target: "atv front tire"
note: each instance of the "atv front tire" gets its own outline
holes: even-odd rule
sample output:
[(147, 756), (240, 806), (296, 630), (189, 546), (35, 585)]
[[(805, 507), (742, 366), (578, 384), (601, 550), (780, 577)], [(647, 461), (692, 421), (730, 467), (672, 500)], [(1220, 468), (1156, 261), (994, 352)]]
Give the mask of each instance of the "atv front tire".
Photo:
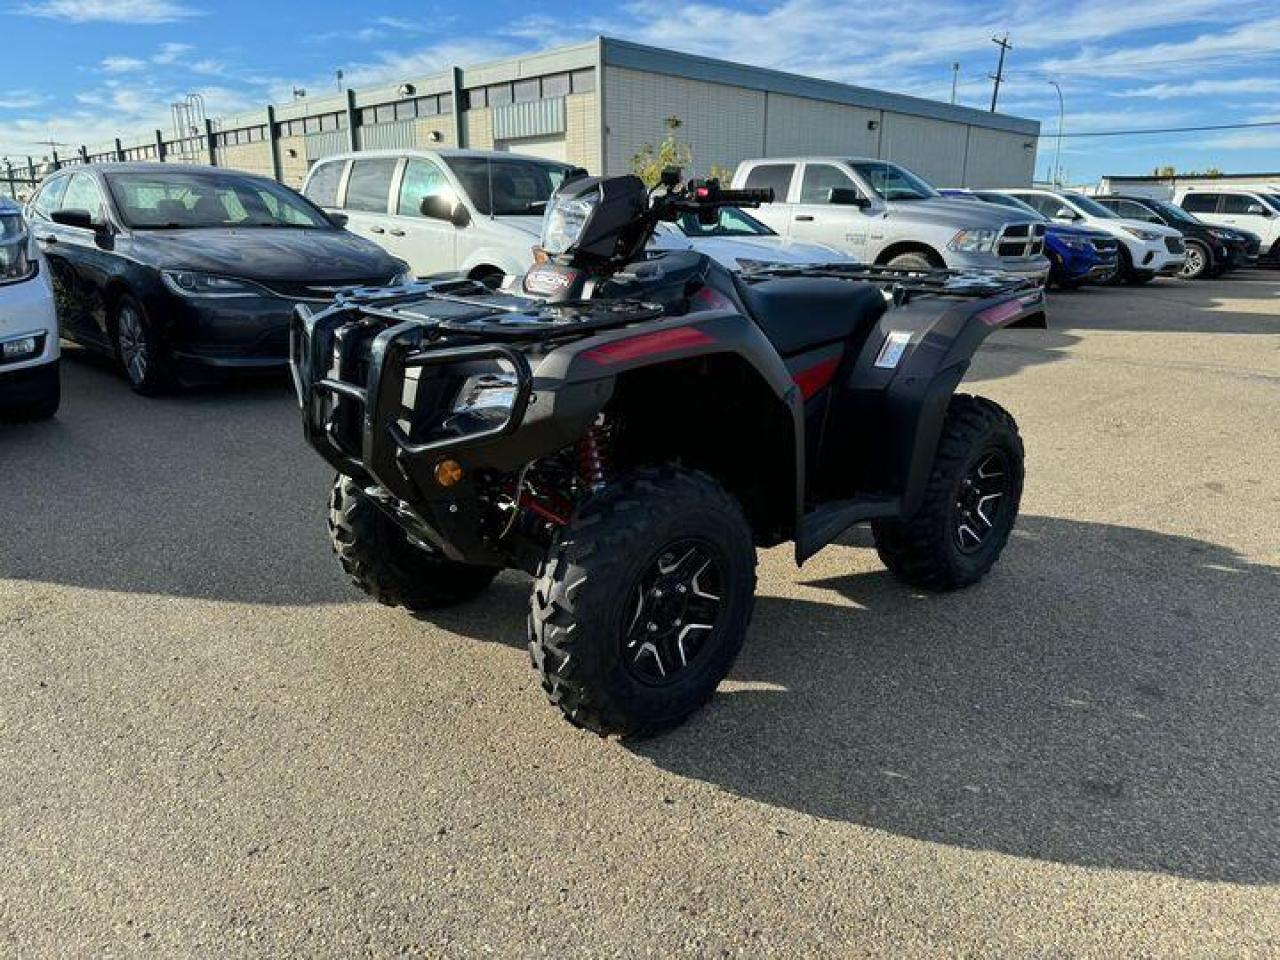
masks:
[(558, 536), (540, 570), (531, 599), (529, 630), (531, 656), (546, 694), (571, 723), (603, 735), (648, 735), (676, 726), (706, 703), (730, 668), (743, 643), (754, 603), (756, 557), (751, 531), (737, 501), (705, 473), (666, 467), (648, 468), (613, 484), (583, 504)]
[(331, 544), (344, 570), (359, 588), (382, 604), (420, 611), (444, 607), (470, 599), (486, 589), (499, 572), (498, 568), (462, 564), (432, 553), (410, 541), (403, 530), (368, 497), (355, 482), (340, 475), (334, 485), (328, 522)]
[(879, 557), (896, 577), (912, 585), (936, 592), (969, 586), (983, 578), (997, 561), (1011, 533), (1018, 512), (1024, 479), (1024, 449), (1014, 418), (998, 404), (981, 397), (957, 394), (950, 403), (922, 505), (911, 519), (873, 522), (873, 533)]

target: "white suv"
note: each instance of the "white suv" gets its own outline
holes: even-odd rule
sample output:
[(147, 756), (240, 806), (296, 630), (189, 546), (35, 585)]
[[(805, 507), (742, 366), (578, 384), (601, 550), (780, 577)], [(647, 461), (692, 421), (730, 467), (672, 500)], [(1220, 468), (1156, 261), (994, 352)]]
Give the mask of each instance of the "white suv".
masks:
[(11, 201), (0, 197), (0, 420), (44, 419), (56, 413), (60, 400), (60, 379), (58, 327), (48, 270), (30, 236), (19, 207)]
[(1006, 189), (998, 192), (1023, 201), (1054, 221), (1084, 226), (1109, 234), (1120, 240), (1121, 267), (1108, 283), (1146, 283), (1158, 275), (1174, 276), (1181, 271), (1186, 259), (1185, 243), (1181, 233), (1173, 228), (1144, 221), (1124, 219), (1091, 198), (1077, 192), (1042, 189)]
[(1210, 186), (1181, 188), (1175, 196), (1175, 203), (1205, 222), (1218, 226), (1247, 231), (1260, 237), (1260, 260), (1280, 262), (1280, 193), (1262, 189)]
[(495, 283), (503, 277), (522, 274), (532, 262), (532, 247), (538, 242), (546, 202), (570, 169), (568, 165), (535, 157), (496, 151), (406, 149), (358, 152), (326, 158), (311, 168), (302, 192), (322, 209), (345, 217), (347, 229), (374, 242), (409, 264), (415, 276), (424, 277), (457, 273)]

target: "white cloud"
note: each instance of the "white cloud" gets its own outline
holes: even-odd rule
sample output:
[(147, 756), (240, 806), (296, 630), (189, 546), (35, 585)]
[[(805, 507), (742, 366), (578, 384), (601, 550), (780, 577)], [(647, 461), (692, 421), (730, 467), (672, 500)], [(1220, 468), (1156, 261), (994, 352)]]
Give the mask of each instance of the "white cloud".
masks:
[(1233, 79), (1205, 79), (1182, 83), (1160, 83), (1134, 89), (1118, 91), (1111, 96), (1125, 98), (1148, 98), (1160, 100), (1239, 94), (1247, 95), (1280, 93), (1280, 77), (1253, 76)]
[(43, 104), (46, 99), (44, 95), (28, 90), (10, 90), (0, 95), (0, 109), (19, 110), (32, 108)]
[(173, 64), (194, 48), (191, 44), (170, 42), (162, 45), (158, 51), (151, 58), (152, 62), (158, 64)]
[(112, 56), (104, 59), (101, 63), (101, 68), (104, 72), (114, 74), (136, 72), (146, 67), (146, 62), (140, 59), (126, 56)]
[(199, 11), (175, 0), (42, 0), (19, 7), (18, 12), (32, 16), (68, 21), (76, 23), (99, 22), (132, 23), (140, 24), (173, 22), (199, 15)]

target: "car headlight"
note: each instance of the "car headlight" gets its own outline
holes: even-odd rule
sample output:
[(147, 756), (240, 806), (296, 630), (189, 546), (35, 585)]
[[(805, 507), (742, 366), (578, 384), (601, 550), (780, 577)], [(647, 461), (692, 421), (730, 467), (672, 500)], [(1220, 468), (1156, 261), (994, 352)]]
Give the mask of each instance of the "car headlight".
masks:
[(22, 217), (17, 214), (0, 214), (0, 283), (6, 284), (20, 282), (28, 279), (36, 273), (37, 261), (31, 256), (29, 235)]
[(1208, 232), (1213, 236), (1218, 239), (1230, 241), (1236, 239), (1236, 235), (1230, 231), (1210, 228)]
[(995, 229), (978, 228), (962, 230), (955, 235), (948, 245), (949, 249), (956, 252), (976, 253), (989, 252), (994, 248), (998, 233)]
[(600, 201), (600, 195), (598, 191), (592, 195), (566, 199), (552, 198), (545, 213), (540, 245), (547, 254), (554, 255), (564, 253), (577, 242)]
[(1087, 239), (1078, 237), (1063, 237), (1059, 239), (1065, 247), (1074, 250), (1083, 250), (1091, 247), (1091, 243)]
[(163, 280), (169, 289), (180, 296), (210, 298), (260, 296), (266, 292), (253, 282), (190, 271), (166, 270), (162, 274)]
[(1137, 238), (1143, 241), (1148, 242), (1154, 241), (1160, 238), (1162, 235), (1156, 232), (1126, 225), (1122, 225), (1122, 229)]
[(389, 286), (400, 286), (415, 283), (417, 278), (411, 267), (406, 263), (401, 262), (399, 271), (391, 278)]

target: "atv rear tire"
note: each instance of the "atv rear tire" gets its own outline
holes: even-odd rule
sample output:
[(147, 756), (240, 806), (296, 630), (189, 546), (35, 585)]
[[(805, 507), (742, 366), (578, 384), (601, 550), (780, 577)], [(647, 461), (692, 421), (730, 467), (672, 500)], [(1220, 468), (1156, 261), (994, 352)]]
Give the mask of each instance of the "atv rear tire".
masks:
[(1014, 418), (999, 405), (982, 397), (955, 395), (949, 407), (928, 485), (918, 512), (908, 520), (873, 522), (873, 534), (880, 558), (895, 576), (912, 585), (937, 592), (969, 586), (986, 575), (1000, 556), (1016, 520), (1024, 480), (1024, 449)]
[(382, 604), (420, 611), (448, 606), (471, 598), (483, 591), (500, 572), (498, 568), (462, 564), (432, 553), (410, 541), (403, 530), (368, 497), (355, 482), (340, 475), (334, 485), (328, 522), (331, 544), (344, 570), (358, 587)]
[(614, 484), (584, 503), (558, 536), (540, 570), (532, 593), (529, 626), (531, 656), (546, 694), (571, 723), (603, 735), (648, 735), (676, 726), (706, 703), (730, 668), (743, 643), (754, 604), (756, 558), (751, 531), (737, 501), (709, 476), (693, 470), (650, 467)]

